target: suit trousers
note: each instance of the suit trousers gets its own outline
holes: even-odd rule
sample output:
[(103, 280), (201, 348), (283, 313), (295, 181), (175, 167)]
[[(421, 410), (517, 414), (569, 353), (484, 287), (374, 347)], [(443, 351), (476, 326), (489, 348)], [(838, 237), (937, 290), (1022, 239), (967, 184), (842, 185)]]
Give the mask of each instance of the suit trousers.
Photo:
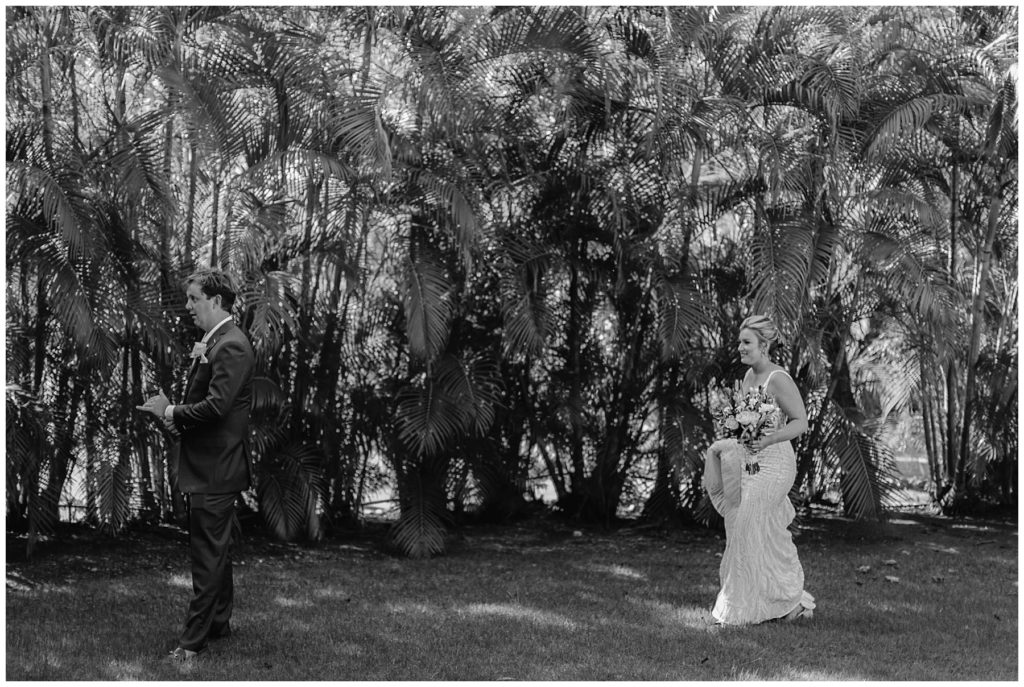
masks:
[(184, 629), (178, 645), (197, 652), (206, 646), (210, 638), (214, 638), (228, 630), (233, 606), (233, 580), (230, 553), (235, 520), (235, 504), (239, 493), (223, 494), (191, 494), (189, 501), (189, 519), (193, 596), (190, 602)]

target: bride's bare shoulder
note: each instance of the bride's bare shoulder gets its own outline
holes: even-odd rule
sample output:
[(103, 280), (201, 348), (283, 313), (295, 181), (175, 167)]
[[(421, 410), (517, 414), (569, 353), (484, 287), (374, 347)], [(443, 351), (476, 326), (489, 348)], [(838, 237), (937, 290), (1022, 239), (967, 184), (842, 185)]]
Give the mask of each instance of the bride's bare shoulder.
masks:
[(782, 367), (778, 365), (775, 365), (769, 374), (769, 384), (778, 388), (779, 384), (787, 386), (791, 385), (795, 386), (795, 382), (787, 371)]

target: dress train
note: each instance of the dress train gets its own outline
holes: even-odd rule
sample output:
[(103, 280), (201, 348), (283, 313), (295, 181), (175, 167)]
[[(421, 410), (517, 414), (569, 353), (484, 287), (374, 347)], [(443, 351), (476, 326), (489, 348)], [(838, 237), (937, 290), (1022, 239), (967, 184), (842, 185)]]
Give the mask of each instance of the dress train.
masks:
[(804, 574), (788, 527), (796, 515), (788, 496), (796, 474), (795, 454), (790, 442), (775, 444), (758, 453), (760, 471), (751, 475), (743, 468), (746, 449), (733, 438), (715, 441), (707, 452), (704, 481), (713, 505), (725, 520), (726, 544), (720, 567), (721, 588), (711, 615), (722, 624), (746, 625), (781, 618), (801, 607), (807, 611), (815, 608), (814, 597), (804, 590)]

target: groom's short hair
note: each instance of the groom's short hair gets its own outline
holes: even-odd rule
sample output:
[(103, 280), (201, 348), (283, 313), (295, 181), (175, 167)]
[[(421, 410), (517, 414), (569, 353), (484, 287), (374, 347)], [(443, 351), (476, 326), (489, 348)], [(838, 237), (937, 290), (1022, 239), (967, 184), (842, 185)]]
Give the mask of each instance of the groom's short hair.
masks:
[(209, 268), (195, 271), (185, 279), (186, 287), (190, 284), (195, 283), (199, 285), (202, 292), (209, 298), (216, 296), (221, 296), (222, 309), (230, 313), (236, 299), (238, 291), (235, 281), (230, 274), (219, 269)]

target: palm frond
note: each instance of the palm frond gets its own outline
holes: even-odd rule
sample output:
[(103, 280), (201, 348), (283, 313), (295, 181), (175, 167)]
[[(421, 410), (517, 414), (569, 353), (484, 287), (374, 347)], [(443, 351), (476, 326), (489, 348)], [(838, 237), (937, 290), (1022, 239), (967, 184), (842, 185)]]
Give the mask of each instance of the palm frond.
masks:
[(37, 199), (41, 204), (42, 215), (46, 226), (55, 230), (67, 247), (70, 260), (78, 260), (84, 258), (87, 251), (86, 236), (81, 227), (89, 220), (84, 215), (81, 203), (69, 197), (68, 192), (60, 182), (42, 169), (23, 162), (9, 161), (7, 165), (8, 183), (8, 193), (15, 198), (15, 208), (18, 203)]
[(657, 323), (662, 359), (667, 360), (675, 358), (685, 351), (688, 345), (709, 323), (710, 304), (706, 302), (706, 296), (690, 285), (680, 285), (665, 279), (659, 279), (656, 284), (657, 302)]
[(414, 262), (408, 262), (406, 269), (405, 307), (406, 325), (410, 351), (413, 356), (429, 363), (438, 357), (447, 342), (451, 320), (454, 314), (454, 305), (451, 292), (451, 284), (442, 265), (427, 255)]
[(507, 58), (511, 56), (535, 57), (549, 53), (574, 55), (586, 61), (597, 60), (602, 49), (600, 37), (593, 32), (577, 8), (569, 7), (522, 7), (500, 14), (489, 26), (490, 31), (482, 31), (479, 40), (481, 45), (475, 50), (481, 59), (493, 60)]
[(938, 115), (963, 113), (969, 106), (969, 102), (964, 96), (942, 93), (920, 95), (898, 105), (882, 116), (875, 126), (869, 131), (863, 145), (863, 151), (866, 156), (871, 157), (884, 153), (901, 139), (907, 137), (913, 132), (923, 129), (928, 122)]
[(319, 448), (304, 442), (293, 442), (262, 457), (258, 465), (256, 485), (261, 515), (272, 535), (283, 541), (293, 541), (302, 537), (315, 541), (322, 536), (322, 525), (319, 512), (324, 490), (323, 465), (324, 456)]
[(472, 252), (479, 237), (480, 227), (475, 211), (466, 196), (458, 185), (440, 177), (425, 168), (412, 171), (409, 183), (423, 190), (428, 202), (442, 209), (442, 217), (447, 218), (467, 270), (472, 266)]
[(522, 237), (508, 237), (503, 242), (502, 259), (503, 265), (501, 283), (504, 344), (507, 352), (536, 355), (543, 351), (550, 333), (552, 318), (551, 310), (547, 303), (544, 281), (553, 257), (548, 246), (534, 244)]
[(502, 382), (496, 365), (493, 360), (482, 357), (467, 363), (453, 356), (444, 356), (436, 368), (437, 383), (442, 392), (468, 420), (465, 424), (464, 431), (472, 427), (481, 435), (485, 434), (494, 421), (495, 407), (501, 402), (501, 388)]
[(47, 534), (52, 533), (56, 523), (54, 516), (57, 512), (56, 504), (45, 501), (47, 490), (40, 488), (40, 477), (48, 467), (53, 450), (47, 428), (51, 418), (46, 406), (37, 398), (16, 384), (8, 384), (6, 388), (6, 421), (7, 429), (6, 452), (6, 491), (8, 527), (23, 531), (27, 527), (32, 533)]
[(933, 263), (922, 260), (920, 255), (910, 251), (902, 253), (895, 269), (890, 271), (887, 276), (890, 293), (899, 294), (908, 310), (929, 321), (939, 324), (950, 322), (950, 317), (955, 310), (951, 305), (956, 302), (958, 295), (955, 289), (951, 288), (946, 271)]
[(466, 415), (461, 407), (445, 393), (445, 389), (437, 384), (433, 378), (428, 378), (423, 383), (404, 387), (397, 395), (396, 423), (400, 440), (417, 456), (429, 456), (438, 452), (463, 431), (468, 423)]
[(268, 271), (260, 272), (255, 280), (246, 279), (240, 295), (248, 322), (248, 329), (258, 360), (266, 361), (278, 351), (286, 335), (297, 330), (297, 297), (294, 290), (299, 280), (296, 276), (283, 271)]
[(381, 115), (381, 109), (385, 95), (381, 89), (368, 85), (356, 94), (352, 100), (343, 102), (334, 108), (327, 123), (333, 145), (339, 148), (341, 153), (353, 156), (366, 164), (384, 179), (390, 178), (392, 173), (393, 157), (388, 133), (385, 129)]
[(947, 221), (944, 212), (931, 202), (915, 189), (906, 188), (882, 187), (870, 191), (867, 195), (867, 199), (878, 204), (884, 209), (888, 209), (914, 217), (925, 227), (933, 227), (937, 230)]
[(443, 553), (445, 549), (445, 495), (443, 487), (437, 484), (430, 471), (424, 471), (421, 465), (404, 477), (405, 486), (402, 490), (402, 505), (400, 518), (391, 529), (390, 535), (395, 544), (407, 557), (420, 559)]
[(809, 220), (802, 215), (768, 222), (751, 239), (751, 274), (750, 278), (751, 294), (754, 312), (772, 314), (782, 330), (787, 333), (793, 332), (800, 319), (799, 309), (804, 299), (803, 287), (806, 281), (813, 249), (813, 227), (809, 226)]
[(847, 418), (843, 410), (832, 401), (822, 412), (826, 413), (826, 429), (823, 434), (822, 451), (841, 471), (841, 487), (844, 506), (848, 513), (860, 519), (882, 520), (884, 516), (884, 509), (892, 502), (892, 494), (896, 484), (895, 465), (891, 450), (882, 442), (867, 434)]
[(97, 456), (93, 459), (89, 475), (89, 492), (92, 497), (90, 504), (89, 517), (102, 528), (116, 533), (126, 526), (132, 516), (132, 502), (133, 484), (130, 454), (130, 436), (112, 431), (106, 431), (100, 439), (100, 449)]
[(106, 162), (117, 173), (120, 189), (131, 198), (139, 198), (146, 191), (152, 194), (158, 205), (158, 212), (172, 217), (176, 210), (176, 203), (163, 169), (165, 161), (164, 140), (164, 127), (170, 115), (163, 107), (139, 115), (124, 123), (123, 128), (125, 145), (114, 152)]

